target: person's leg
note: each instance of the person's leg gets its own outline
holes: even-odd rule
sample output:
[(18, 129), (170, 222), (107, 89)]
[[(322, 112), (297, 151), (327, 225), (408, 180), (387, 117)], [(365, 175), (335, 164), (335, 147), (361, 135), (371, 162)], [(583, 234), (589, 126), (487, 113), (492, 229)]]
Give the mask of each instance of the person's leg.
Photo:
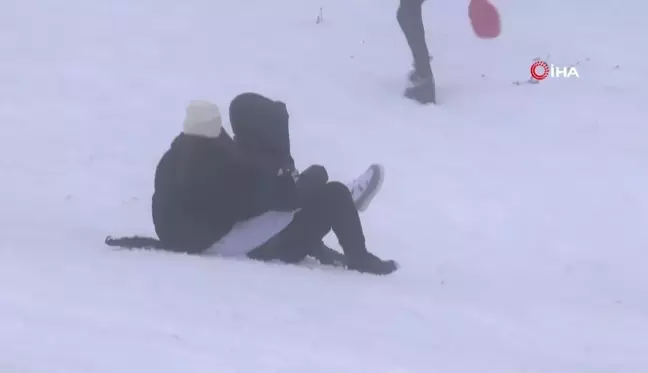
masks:
[[(324, 251), (324, 244), (321, 239), (318, 242), (316, 239), (312, 245), (305, 245), (300, 247), (288, 248), (282, 243), (278, 233), (277, 235), (249, 253), (248, 257), (252, 259), (264, 261), (280, 260), (289, 263), (294, 263), (302, 261), (306, 256), (310, 255), (314, 257), (324, 264), (332, 264), (334, 261), (334, 255), (321, 255)], [(328, 174), (325, 168), (319, 165), (312, 165), (299, 174), (295, 183), (299, 196), (301, 206), (314, 198), (328, 181)], [(329, 227), (326, 232), (322, 234), (322, 238), (330, 229)], [(333, 253), (327, 252), (325, 253), (329, 254)]]
[(343, 254), (326, 246), (322, 240), (313, 244), (308, 244), (292, 246), (288, 246), (284, 244), (283, 239), (281, 235), (276, 235), (265, 243), (247, 254), (248, 258), (263, 261), (271, 261), (278, 260), (287, 263), (295, 264), (304, 260), (307, 256), (311, 256), (323, 265), (332, 265), (341, 266), (346, 265), (347, 261)]
[[(296, 184), (302, 205), (306, 201), (314, 198), (313, 194), (317, 193), (329, 180), (327, 171), (322, 165), (312, 165), (303, 171), (298, 177)], [(324, 265), (343, 265), (346, 261), (343, 254), (329, 247), (321, 240), (309, 248), (308, 255), (314, 258)]]
[[(332, 229), (332, 220), (340, 210), (344, 212), (345, 204), (340, 202), (338, 189), (343, 186), (350, 198), (349, 190), (340, 183), (324, 183), (316, 186), (314, 175), (320, 174), (321, 169), (311, 168), (312, 172), (307, 174), (312, 176), (302, 179), (302, 203), (301, 210), (296, 213), (291, 223), (277, 235), (260, 247), (256, 249), (248, 255), (251, 259), (266, 260), (278, 260), (288, 263), (298, 263), (310, 255), (316, 256), (318, 252), (317, 247), (322, 244), (322, 240)], [(364, 236), (362, 236), (356, 246), (364, 247)], [(341, 236), (345, 237), (344, 227)], [(355, 210), (353, 203), (349, 205)], [(363, 232), (360, 227), (359, 234)], [(359, 219), (355, 225), (359, 225)], [(345, 216), (342, 221), (346, 220)]]
[(404, 34), (413, 55), (414, 65), (417, 75), (421, 78), (429, 78), (432, 74), (429, 52), (425, 36), (425, 30), (422, 17), (422, 5), (425, 0), (400, 0), (400, 5), (397, 12), (397, 20)]
[(338, 182), (329, 182), (320, 188), (316, 193), (312, 193), (303, 203), (301, 210), (295, 214), (293, 222), (280, 233), (283, 244), (288, 248), (308, 248), (313, 246), (332, 230), (336, 235), (345, 255), (349, 258), (361, 258), (367, 254), (362, 226), (350, 192), (346, 186)]
[(331, 252), (318, 245), (322, 244), (322, 239), (332, 230), (337, 237), (338, 241), (344, 252), (344, 261), (349, 269), (377, 274), (389, 274), (398, 268), (394, 261), (383, 261), (368, 252), (365, 245), (365, 238), (359, 215), (349, 190), (344, 184), (337, 182), (329, 182), (320, 188), (318, 192), (312, 194), (304, 203), (301, 210), (295, 214), (293, 221), (277, 236), (274, 255), (276, 259), (291, 263), (299, 262), (309, 255), (316, 257), (321, 256), (324, 261), (339, 261), (343, 258), (332, 256)]
[(404, 96), (417, 101), (423, 104), (436, 103), (436, 92), (434, 76), (431, 69), (429, 52), (425, 38), (425, 33), (422, 16), (422, 5), (425, 0), (400, 0), (400, 5), (397, 14), (398, 21), (410, 47), (414, 60), (414, 65), (415, 69), (410, 75), (410, 80), (412, 85), (405, 90)]

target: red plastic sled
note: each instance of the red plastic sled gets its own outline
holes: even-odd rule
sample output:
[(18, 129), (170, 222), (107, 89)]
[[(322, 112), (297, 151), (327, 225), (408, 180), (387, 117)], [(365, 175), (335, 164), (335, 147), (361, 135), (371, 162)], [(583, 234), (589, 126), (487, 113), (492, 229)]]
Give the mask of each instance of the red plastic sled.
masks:
[(500, 15), (496, 7), (487, 0), (471, 0), (469, 6), (469, 16), (474, 33), (480, 38), (486, 39), (490, 39), (498, 37), (501, 31)]

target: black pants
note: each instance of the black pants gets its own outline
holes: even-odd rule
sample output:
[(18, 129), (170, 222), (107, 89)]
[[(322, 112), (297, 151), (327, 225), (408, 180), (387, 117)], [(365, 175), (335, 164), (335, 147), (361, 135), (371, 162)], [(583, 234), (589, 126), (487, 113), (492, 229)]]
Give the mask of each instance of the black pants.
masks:
[(432, 74), (430, 62), (430, 57), (425, 36), (425, 31), (422, 16), (422, 5), (425, 0), (400, 0), (400, 5), (397, 12), (397, 20), (404, 34), (412, 53), (416, 72), (423, 77), (427, 77)]
[(367, 254), (365, 239), (361, 222), (350, 192), (346, 186), (339, 182), (328, 182), (328, 177), (324, 168), (320, 166), (313, 166), (302, 173), (297, 185), (300, 193), (301, 205), (301, 210), (296, 213), (291, 223), (274, 238), (264, 245), (248, 254), (250, 258), (262, 260), (279, 260), (289, 263), (296, 263), (301, 261), (309, 255), (313, 255), (313, 250), (319, 247), (323, 238), (332, 230), (336, 235), (346, 257), (350, 260), (360, 259)]

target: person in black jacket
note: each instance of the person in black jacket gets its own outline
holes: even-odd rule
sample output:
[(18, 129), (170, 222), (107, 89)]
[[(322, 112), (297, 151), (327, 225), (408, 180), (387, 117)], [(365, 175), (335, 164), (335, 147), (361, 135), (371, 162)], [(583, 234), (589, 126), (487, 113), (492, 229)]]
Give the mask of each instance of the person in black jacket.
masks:
[[(249, 258), (263, 260), (279, 260), (289, 263), (299, 262), (309, 255), (324, 260), (329, 259), (321, 241), (331, 230), (335, 233), (344, 252), (344, 259), (348, 268), (362, 272), (378, 274), (389, 274), (397, 269), (397, 263), (390, 260), (384, 261), (367, 251), (362, 225), (351, 192), (347, 186), (339, 182), (329, 182), (326, 170), (321, 166), (312, 166), (299, 176), (295, 170), (295, 164), (290, 152), (289, 117), (286, 105), (280, 101), (275, 101), (255, 93), (245, 93), (236, 97), (230, 105), (230, 121), (234, 134), (234, 141), (241, 150), (274, 165), (274, 170), (255, 173), (245, 190), (253, 196), (249, 212), (258, 215), (273, 210), (289, 210), (297, 199), (299, 208), (292, 220), (283, 230), (263, 244), (248, 253)], [(297, 182), (291, 185), (292, 176)]]
[(230, 159), (227, 149), (231, 147), (232, 140), (222, 128), (219, 109), (216, 105), (202, 101), (194, 101), (188, 107), (183, 132), (175, 138), (170, 148), (162, 157), (156, 169), (155, 178), (155, 188), (152, 200), (152, 216), (156, 232), (164, 248), (168, 250), (195, 253), (203, 252), (228, 233), (237, 221), (235, 214), (237, 207), (232, 197), (235, 192), (235, 182), (232, 176), (238, 172), (235, 165)]

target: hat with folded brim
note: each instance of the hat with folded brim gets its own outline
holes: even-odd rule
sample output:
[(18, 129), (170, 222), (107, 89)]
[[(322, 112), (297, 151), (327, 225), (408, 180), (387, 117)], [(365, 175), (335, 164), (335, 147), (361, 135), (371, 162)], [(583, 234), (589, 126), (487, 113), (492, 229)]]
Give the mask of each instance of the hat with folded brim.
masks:
[(196, 136), (210, 138), (217, 138), (221, 134), (222, 128), (221, 116), (219, 108), (217, 105), (207, 101), (191, 101), (186, 110), (186, 115), (183, 126), (183, 133), (186, 135)]

